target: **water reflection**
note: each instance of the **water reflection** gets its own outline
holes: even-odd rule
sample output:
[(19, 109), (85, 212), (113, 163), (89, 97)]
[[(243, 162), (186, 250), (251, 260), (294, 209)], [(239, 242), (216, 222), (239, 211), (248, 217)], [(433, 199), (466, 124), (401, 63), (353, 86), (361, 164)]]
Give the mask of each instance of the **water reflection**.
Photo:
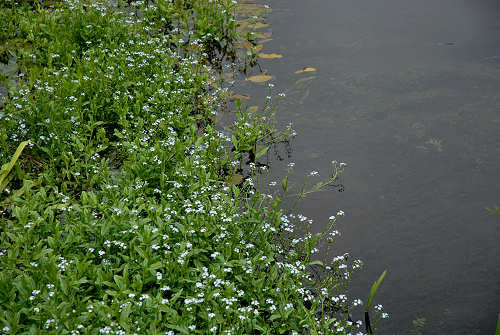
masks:
[[(385, 0), (376, 1), (342, 0), (274, 0), (271, 4), (274, 9), (270, 19), (273, 40), (265, 44), (262, 52), (283, 54), (283, 59), (260, 59), (260, 65), (275, 77), (275, 92), (288, 92), (287, 102), (281, 105), (276, 117), (284, 124), (292, 120), (299, 135), (293, 143), (292, 159), (297, 163), (296, 179), (314, 169), (326, 176), (332, 159), (340, 159), (350, 164), (342, 180), (346, 191), (314, 194), (301, 204), (300, 211), (315, 218), (318, 230), (339, 207), (348, 215), (342, 227), (343, 235), (338, 242), (338, 251), (348, 251), (366, 262), (366, 268), (354, 283), (352, 294), (366, 296), (370, 285), (386, 267), (389, 272), (377, 295), (377, 302), (383, 303), (392, 316), (392, 322), (381, 333), (407, 334), (413, 329), (412, 320), (426, 319), (422, 334), (493, 334), (500, 303), (500, 221), (484, 209), (500, 204), (500, 8), (496, 1), (448, 0), (435, 1)], [(244, 81), (237, 89), (263, 102), (266, 90)], [(315, 73), (294, 73), (307, 66), (318, 68)], [(281, 163), (276, 161), (274, 171), (280, 171)]]

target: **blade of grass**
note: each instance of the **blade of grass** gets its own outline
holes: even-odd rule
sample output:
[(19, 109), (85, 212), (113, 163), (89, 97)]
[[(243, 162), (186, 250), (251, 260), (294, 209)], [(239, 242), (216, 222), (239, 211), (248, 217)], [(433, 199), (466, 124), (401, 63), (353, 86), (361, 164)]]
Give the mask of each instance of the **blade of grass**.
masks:
[(11, 178), (8, 178), (8, 176), (21, 154), (26, 145), (30, 142), (26, 141), (25, 141), (21, 143), (20, 144), (16, 150), (10, 162), (3, 165), (0, 170), (0, 192), (1, 194), (8, 184)]
[(373, 334), (373, 331), (371, 325), (369, 313), (369, 309), (371, 306), (372, 301), (375, 294), (379, 286), (383, 280), (388, 270), (384, 270), (384, 271), (378, 279), (372, 286), (369, 296), (369, 297), (365, 306), (365, 322), (366, 330), (368, 334)]
[(387, 272), (387, 270), (384, 270), (384, 271), (379, 278), (372, 286), (369, 296), (368, 300), (365, 306), (365, 311), (366, 313), (369, 309), (370, 308), (373, 297), (375, 294), (378, 288), (385, 276)]

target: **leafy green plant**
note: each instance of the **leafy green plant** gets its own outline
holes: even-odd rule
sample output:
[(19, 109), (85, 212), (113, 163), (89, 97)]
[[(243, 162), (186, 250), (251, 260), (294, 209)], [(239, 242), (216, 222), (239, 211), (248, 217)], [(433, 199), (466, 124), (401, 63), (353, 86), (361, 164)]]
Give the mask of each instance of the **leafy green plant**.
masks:
[[(1, 184), (5, 188), (15, 166), (23, 165), (22, 190), (0, 204), (0, 333), (58, 333), (217, 334), (280, 333), (341, 334), (358, 330), (363, 322), (352, 322), (350, 314), (360, 304), (349, 301), (346, 292), (351, 273), (360, 267), (360, 262), (349, 262), (347, 254), (324, 260), (315, 259), (322, 241), (336, 236), (333, 217), (326, 232), (309, 233), (310, 219), (280, 207), (283, 193), (265, 194), (259, 186), (259, 163), (273, 144), (293, 134), (290, 130), (278, 131), (272, 118), (273, 104), (268, 101), (262, 111), (238, 108), (234, 125), (222, 130), (212, 121), (225, 102), (226, 92), (212, 84), (220, 77), (209, 59), (209, 51), (219, 55), (237, 38), (232, 0), (160, 1), (153, 2), (99, 3), (92, 1), (59, 2), (54, 8), (28, 3), (8, 11), (16, 25), (9, 32), (27, 41), (16, 53), (23, 72), (17, 92), (7, 99), (0, 113), (0, 161), (3, 165)], [(238, 170), (252, 154), (245, 176)], [(29, 155), (23, 150), (30, 140)], [(281, 189), (288, 190), (286, 178)]]

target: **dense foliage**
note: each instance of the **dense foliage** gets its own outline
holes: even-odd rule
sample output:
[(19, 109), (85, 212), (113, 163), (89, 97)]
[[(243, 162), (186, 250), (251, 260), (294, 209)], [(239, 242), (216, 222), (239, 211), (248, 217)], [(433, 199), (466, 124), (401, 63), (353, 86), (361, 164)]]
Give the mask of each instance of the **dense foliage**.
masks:
[[(217, 130), (213, 119), (224, 101), (225, 91), (218, 87), (211, 61), (235, 40), (234, 2), (223, 0), (170, 1), (160, 0), (149, 4), (142, 2), (106, 4), (93, 1), (26, 2), (2, 7), (2, 39), (16, 46), (2, 55), (16, 60), (20, 72), (18, 88), (12, 88), (0, 111), (0, 165), (7, 164), (22, 141), (30, 141), (9, 175), (9, 183), (0, 194), (0, 329), (3, 333), (108, 334), (335, 334), (358, 333), (362, 323), (350, 320), (350, 308), (361, 303), (344, 295), (351, 272), (361, 264), (346, 262), (347, 255), (335, 257), (328, 266), (312, 258), (319, 238), (336, 236), (334, 228), (321, 234), (298, 233), (297, 226), (308, 225), (310, 219), (280, 210), (280, 196), (262, 194), (256, 184), (258, 177), (255, 166), (241, 183), (227, 182), (240, 166), (245, 153), (273, 131), (265, 118), (239, 107), (234, 125), (224, 131)], [(312, 268), (321, 268), (321, 275), (311, 278)], [(338, 173), (342, 167), (335, 163), (334, 168)], [(286, 189), (286, 178), (280, 188)]]

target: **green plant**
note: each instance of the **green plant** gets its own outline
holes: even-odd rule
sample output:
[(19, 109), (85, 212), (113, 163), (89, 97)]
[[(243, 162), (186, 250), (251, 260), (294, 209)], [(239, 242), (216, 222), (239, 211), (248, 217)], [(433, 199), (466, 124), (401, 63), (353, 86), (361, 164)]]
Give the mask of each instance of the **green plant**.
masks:
[(499, 314), (496, 328), (495, 335), (500, 335), (500, 312)]
[(422, 334), (422, 330), (425, 326), (427, 319), (422, 317), (420, 318), (416, 318), (416, 319), (412, 321), (413, 329), (409, 332), (412, 334), (416, 335), (420, 335)]
[(13, 168), (21, 155), (24, 148), (28, 145), (29, 141), (25, 141), (21, 143), (20, 143), (13, 156), (10, 162), (3, 165), (2, 166), (0, 170), (0, 194), (5, 190), (7, 186), (10, 181), (14, 176), (10, 173)]
[[(373, 334), (374, 331), (373, 331), (370, 319), (369, 312), (373, 298), (377, 290), (384, 278), (388, 270), (384, 270), (384, 271), (380, 276), (377, 281), (375, 281), (371, 288), (369, 296), (365, 306), (365, 324), (367, 333), (372, 334)], [(378, 311), (381, 311), (381, 308), (377, 308)]]
[[(3, 165), (1, 184), (6, 186), (14, 167), (22, 163), (23, 173), (18, 175), (20, 191), (0, 202), (0, 329), (2, 333), (126, 333), (149, 334), (344, 333), (359, 329), (362, 323), (352, 323), (350, 315), (358, 304), (349, 301), (345, 293), (352, 272), (360, 267), (360, 262), (349, 263), (345, 254), (326, 261), (314, 258), (323, 239), (339, 234), (334, 229), (335, 217), (327, 231), (315, 235), (307, 231), (310, 219), (280, 207), (283, 193), (265, 194), (259, 187), (258, 162), (272, 144), (292, 134), (289, 129), (279, 133), (272, 121), (273, 104), (269, 103), (262, 114), (253, 109), (237, 109), (235, 126), (219, 131), (212, 122), (227, 93), (222, 89), (209, 86), (219, 77), (208, 59), (207, 47), (215, 53), (236, 38), (232, 1), (161, 1), (151, 3), (139, 1), (114, 5), (92, 1), (60, 2), (56, 9), (28, 4), (14, 8), (16, 27), (11, 32), (29, 43), (15, 51), (23, 68), (19, 89), (8, 99), (0, 111), (0, 161)], [(238, 183), (229, 182), (251, 153), (251, 166)]]

